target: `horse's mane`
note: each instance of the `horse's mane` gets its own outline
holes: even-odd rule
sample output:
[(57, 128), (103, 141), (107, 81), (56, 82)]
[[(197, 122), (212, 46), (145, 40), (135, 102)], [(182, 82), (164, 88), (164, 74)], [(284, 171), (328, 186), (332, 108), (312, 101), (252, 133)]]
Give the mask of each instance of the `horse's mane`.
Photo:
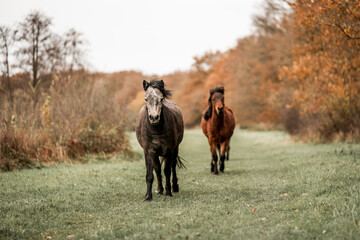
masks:
[(149, 84), (145, 79), (143, 82), (143, 87), (145, 91), (149, 88), (147, 87), (151, 87), (159, 89), (162, 94), (163, 94), (164, 98), (170, 98), (172, 94), (170, 90), (165, 89), (165, 82), (164, 84), (163, 80), (159, 80), (155, 78), (155, 79), (150, 80)]
[(211, 118), (212, 116), (212, 104), (211, 99), (213, 94), (217, 92), (224, 94), (224, 87), (216, 87), (211, 89), (210, 90), (210, 96), (208, 100), (209, 105), (206, 111), (203, 116), (205, 120), (207, 120)]

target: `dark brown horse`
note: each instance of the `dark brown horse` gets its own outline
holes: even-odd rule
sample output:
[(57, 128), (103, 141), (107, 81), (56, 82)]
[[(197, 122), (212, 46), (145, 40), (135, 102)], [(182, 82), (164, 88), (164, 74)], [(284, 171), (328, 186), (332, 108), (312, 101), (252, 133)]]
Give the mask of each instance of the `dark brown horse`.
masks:
[(218, 159), (217, 152), (217, 148), (219, 148), (220, 154), (220, 171), (223, 172), (225, 167), (224, 161), (226, 152), (227, 152), (227, 159), (229, 159), (229, 152), (230, 148), (229, 143), (235, 127), (235, 120), (231, 109), (225, 106), (224, 99), (224, 87), (217, 87), (210, 90), (210, 96), (208, 101), (209, 105), (207, 109), (204, 111), (203, 116), (201, 122), (201, 126), (204, 133), (208, 139), (211, 151), (212, 156), (211, 165), (211, 172), (218, 175), (218, 170), (217, 163)]
[(167, 100), (171, 95), (170, 91), (165, 89), (165, 85), (163, 80), (152, 79), (149, 84), (145, 79), (143, 82), (143, 88), (145, 92), (145, 104), (140, 111), (137, 117), (136, 124), (136, 133), (137, 139), (144, 151), (146, 167), (146, 176), (147, 190), (145, 200), (152, 201), (152, 184), (154, 179), (153, 168), (157, 174), (158, 188), (157, 193), (162, 195), (163, 189), (161, 171), (161, 165), (159, 157), (163, 157), (163, 162), (165, 163), (164, 172), (166, 179), (165, 191), (167, 196), (172, 196), (171, 189), (170, 179), (172, 171), (173, 176), (172, 181), (172, 189), (174, 193), (179, 191), (178, 181), (176, 173), (176, 164), (180, 167), (184, 167), (178, 155), (179, 145), (183, 138), (184, 128), (182, 115), (180, 109), (173, 103)]

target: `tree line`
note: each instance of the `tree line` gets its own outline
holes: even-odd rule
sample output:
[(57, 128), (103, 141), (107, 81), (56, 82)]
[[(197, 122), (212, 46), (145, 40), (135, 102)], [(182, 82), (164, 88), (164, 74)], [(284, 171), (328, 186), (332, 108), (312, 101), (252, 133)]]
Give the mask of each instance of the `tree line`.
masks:
[(31, 95), (34, 106), (38, 103), (39, 85), (49, 73), (54, 73), (67, 72), (71, 75), (74, 69), (78, 69), (83, 68), (84, 58), (84, 52), (83, 47), (85, 43), (81, 33), (72, 28), (63, 34), (58, 34), (51, 31), (52, 21), (49, 17), (38, 11), (33, 11), (27, 15), (25, 19), (13, 26), (0, 26), (0, 40), (2, 83), (0, 90), (8, 92), (8, 102), (12, 108), (14, 104), (13, 90), (11, 77), (15, 72), (19, 72), (28, 74), (28, 82), (31, 89)]
[(40, 12), (32, 12), (24, 19), (12, 27), (0, 26), (0, 55), (1, 59), (0, 110), (1, 123), (0, 134), (1, 148), (0, 169), (11, 169), (30, 164), (34, 159), (42, 162), (76, 158), (80, 159), (90, 153), (131, 153), (125, 131), (134, 129), (133, 123), (139, 109), (145, 103), (141, 83), (143, 79), (161, 78), (173, 92), (173, 101), (179, 105), (183, 112), (185, 124), (188, 128), (199, 126), (203, 111), (206, 107), (209, 89), (216, 86), (225, 86), (225, 104), (233, 109), (237, 125), (242, 128), (263, 129), (281, 129), (302, 140), (326, 142), (333, 141), (360, 142), (360, 2), (356, 0), (315, 1), (311, 0), (263, 0), (261, 11), (253, 17), (254, 33), (238, 40), (236, 45), (224, 52), (207, 52), (194, 58), (194, 63), (188, 71), (180, 71), (161, 76), (146, 76), (140, 72), (128, 71), (110, 73), (90, 72), (84, 67), (86, 60), (84, 48), (86, 42), (82, 34), (72, 28), (61, 36), (51, 31), (51, 19)]
[(252, 18), (255, 31), (252, 35), (239, 39), (236, 46), (224, 52), (209, 52), (194, 58), (194, 63), (181, 87), (177, 101), (184, 106), (186, 126), (197, 126), (206, 103), (209, 88), (218, 85), (225, 85), (226, 102), (234, 111), (239, 126), (264, 129), (280, 128), (301, 139), (322, 142), (341, 140), (360, 141), (360, 2), (355, 0), (344, 0), (324, 1), (302, 0), (287, 1), (277, 0), (264, 0), (261, 12)]

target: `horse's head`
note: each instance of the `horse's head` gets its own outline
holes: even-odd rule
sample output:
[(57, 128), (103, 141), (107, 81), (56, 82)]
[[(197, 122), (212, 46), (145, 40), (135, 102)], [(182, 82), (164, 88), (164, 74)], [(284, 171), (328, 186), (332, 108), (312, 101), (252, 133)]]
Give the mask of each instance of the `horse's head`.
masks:
[(156, 125), (160, 122), (160, 118), (163, 105), (163, 102), (166, 98), (171, 96), (171, 92), (169, 90), (165, 90), (165, 85), (163, 81), (163, 80), (152, 79), (150, 83), (145, 80), (143, 80), (143, 88), (145, 92), (145, 96), (146, 108), (149, 121), (152, 125)]
[(209, 102), (212, 107), (213, 108), (214, 108), (216, 113), (220, 116), (223, 112), (225, 104), (224, 103), (224, 87), (217, 87), (215, 88), (210, 89), (210, 95)]

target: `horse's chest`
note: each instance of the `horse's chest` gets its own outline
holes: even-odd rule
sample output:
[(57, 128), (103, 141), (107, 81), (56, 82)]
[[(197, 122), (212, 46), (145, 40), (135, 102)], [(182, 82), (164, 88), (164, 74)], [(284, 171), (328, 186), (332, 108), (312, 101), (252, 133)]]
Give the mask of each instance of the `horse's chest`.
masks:
[(149, 148), (157, 154), (161, 156), (163, 156), (165, 155), (172, 150), (172, 146), (175, 145), (171, 143), (174, 141), (170, 138), (166, 137), (158, 137), (154, 136), (150, 139), (149, 144)]
[(227, 136), (228, 135), (226, 130), (221, 128), (213, 128), (215, 129), (211, 129), (210, 132), (211, 133), (210, 136), (212, 140), (212, 141), (219, 142), (219, 143), (225, 141)]

